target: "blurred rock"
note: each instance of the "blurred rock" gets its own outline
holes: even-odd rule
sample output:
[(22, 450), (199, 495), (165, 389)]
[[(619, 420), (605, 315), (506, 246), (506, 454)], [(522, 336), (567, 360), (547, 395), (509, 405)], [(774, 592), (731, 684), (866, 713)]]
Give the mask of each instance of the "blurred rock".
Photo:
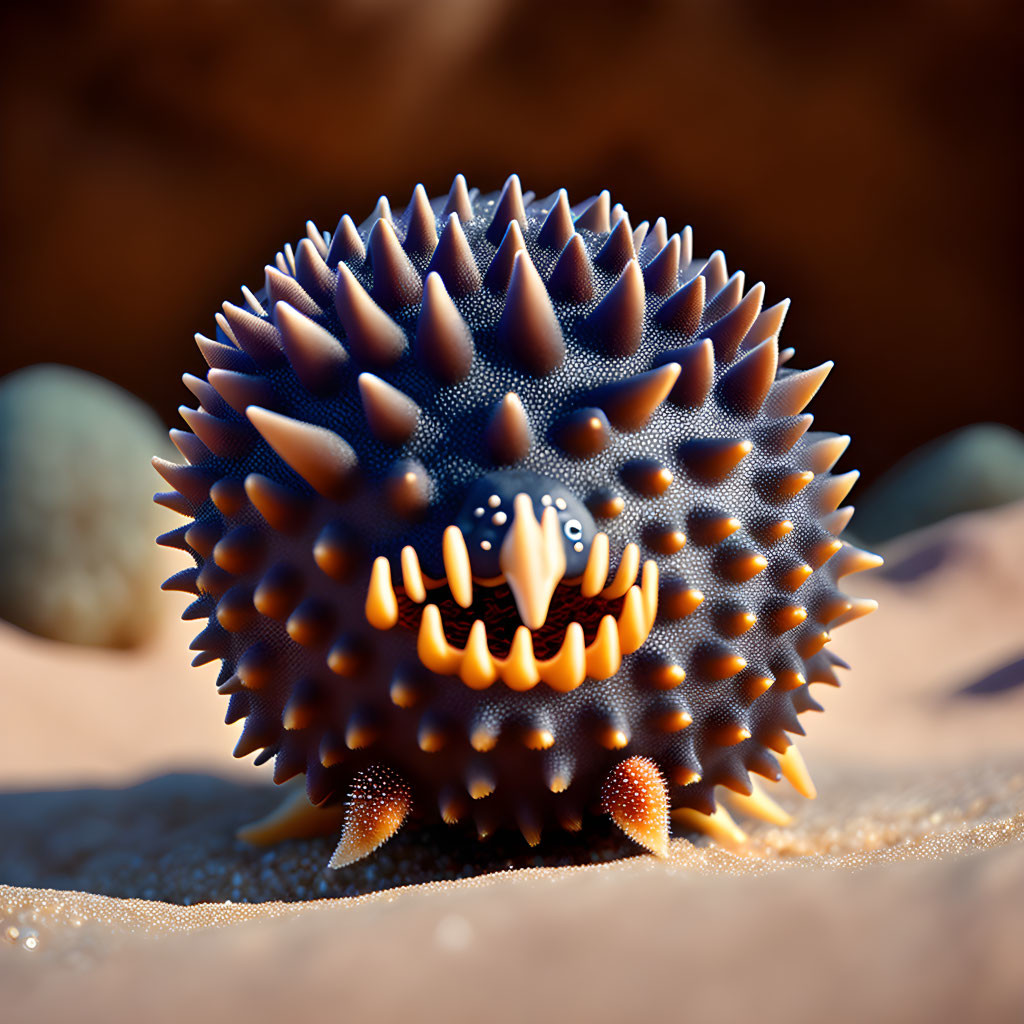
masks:
[(1024, 497), (1024, 434), (1000, 424), (980, 423), (949, 433), (921, 447), (899, 461), (865, 492), (858, 502), (854, 528), (858, 537), (870, 543), (880, 542), (960, 513), (996, 507)]
[(139, 644), (154, 627), (161, 566), (154, 538), (164, 525), (166, 512), (151, 503), (157, 480), (148, 462), (152, 454), (166, 450), (167, 441), (157, 417), (140, 400), (103, 378), (66, 366), (37, 364), (0, 379), (0, 615), (24, 629), (51, 638), (75, 643), (118, 647)]

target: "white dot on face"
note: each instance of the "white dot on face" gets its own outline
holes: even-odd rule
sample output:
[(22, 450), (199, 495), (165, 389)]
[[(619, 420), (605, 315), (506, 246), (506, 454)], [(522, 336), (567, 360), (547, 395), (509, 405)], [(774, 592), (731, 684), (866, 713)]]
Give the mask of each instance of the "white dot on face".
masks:
[(559, 498), (555, 500), (555, 504), (558, 509), (563, 510), (567, 509), (567, 504), (564, 498)]
[(550, 495), (546, 494), (541, 497), (541, 504), (546, 507), (552, 505), (552, 500)]
[(583, 542), (576, 542), (574, 545), (574, 550), (578, 553), (583, 551), (584, 547)]
[(501, 502), (500, 496), (496, 494), (492, 494), (488, 499), (488, 505), (493, 508), (500, 506)]
[(492, 546), (490, 540), (481, 540), (480, 545), (481, 549), (487, 551), (491, 550)]
[(503, 511), (499, 511), (492, 516), (492, 524), (499, 526), (504, 525), (507, 520), (507, 515)]
[(485, 509), (482, 507), (477, 507), (474, 511), (474, 516), (478, 518), (483, 516), (485, 513)]

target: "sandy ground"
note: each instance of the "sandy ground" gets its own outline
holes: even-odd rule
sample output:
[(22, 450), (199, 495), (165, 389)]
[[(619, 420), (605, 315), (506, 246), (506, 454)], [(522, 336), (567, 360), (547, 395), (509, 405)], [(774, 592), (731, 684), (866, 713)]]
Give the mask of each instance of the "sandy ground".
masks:
[[(887, 569), (850, 582), (883, 602), (880, 613), (838, 631), (834, 646), (856, 669), (843, 689), (815, 688), (827, 714), (804, 717), (809, 736), (800, 744), (820, 790), (813, 805), (781, 790), (777, 798), (798, 815), (790, 828), (754, 825), (750, 847), (740, 853), (676, 840), (667, 862), (636, 855), (608, 829), (540, 855), (513, 841), (461, 848), (442, 831), (395, 839), (372, 862), (329, 875), (322, 870), (332, 844), (327, 840), (254, 851), (231, 839), (232, 828), (274, 804), (264, 773), (229, 758), (236, 727), (224, 728), (211, 667), (191, 671), (184, 648), (192, 625), (171, 622), (146, 650), (130, 654), (61, 647), (5, 628), (0, 634), (0, 883), (0, 949), (0, 988), (7, 1020), (50, 1020), (73, 1009), (76, 1020), (274, 1018), (296, 1010), (382, 1020), (620, 1019), (652, 1014), (774, 1021), (953, 1020), (1020, 1021), (1024, 1015), (1024, 747), (1019, 736), (1024, 710), (1024, 504), (941, 523), (889, 546)], [(167, 618), (176, 619), (176, 597), (168, 596)]]

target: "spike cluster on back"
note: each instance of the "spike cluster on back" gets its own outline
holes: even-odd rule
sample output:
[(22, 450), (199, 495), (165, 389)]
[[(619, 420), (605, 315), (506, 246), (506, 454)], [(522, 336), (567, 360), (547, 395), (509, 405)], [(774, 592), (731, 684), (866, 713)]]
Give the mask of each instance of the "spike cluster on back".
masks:
[[(778, 824), (789, 817), (749, 775), (786, 779), (805, 797), (815, 792), (790, 736), (804, 733), (798, 715), (821, 708), (809, 693), (812, 684), (838, 685), (830, 630), (872, 610), (875, 602), (845, 598), (836, 582), (881, 560), (838, 539), (853, 510), (840, 507), (857, 473), (831, 474), (850, 438), (811, 432), (806, 407), (832, 366), (792, 372), (777, 341), (788, 303), (763, 308), (765, 288), (728, 273), (722, 252), (695, 259), (690, 228), (670, 236), (664, 219), (636, 225), (607, 192), (574, 206), (563, 189), (539, 200), (512, 175), (500, 192), (482, 196), (459, 175), (447, 195), (431, 199), (419, 184), (401, 214), (382, 196), (368, 221), (343, 216), (332, 234), (307, 224), (306, 237), (276, 255), (261, 289), (218, 313), (216, 339), (196, 337), (209, 369), (206, 379), (184, 377), (199, 406), (180, 410), (190, 430), (170, 432), (186, 463), (154, 462), (172, 489), (156, 499), (190, 520), (159, 539), (196, 560), (164, 585), (193, 595), (184, 616), (207, 622), (192, 645), (197, 665), (220, 659), (228, 722), (245, 721), (235, 754), (273, 762), (276, 782), (305, 774), (308, 801), (344, 824), (332, 867), (350, 863), (379, 846), (411, 816), (472, 825), (480, 837), (512, 825), (533, 845), (551, 825), (578, 831), (592, 813), (607, 813), (633, 839), (659, 854), (667, 850), (670, 825), (735, 843), (744, 834), (715, 795), (724, 790), (733, 809)], [(245, 834), (259, 842), (311, 830), (309, 807), (293, 806)]]

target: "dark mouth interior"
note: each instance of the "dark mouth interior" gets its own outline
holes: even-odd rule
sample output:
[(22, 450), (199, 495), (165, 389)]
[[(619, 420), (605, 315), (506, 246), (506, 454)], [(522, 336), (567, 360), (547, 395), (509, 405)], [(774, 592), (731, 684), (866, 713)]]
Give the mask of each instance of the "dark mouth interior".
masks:
[[(428, 591), (424, 604), (414, 603), (403, 591), (398, 593), (400, 624), (414, 630), (418, 629), (425, 604), (436, 604), (440, 612), (446, 638), (453, 647), (464, 648), (472, 623), (479, 618), (485, 623), (489, 649), (493, 655), (503, 658), (507, 656), (516, 630), (522, 623), (511, 591), (506, 583), (492, 587), (475, 584), (473, 592), (474, 600), (469, 608), (462, 608), (454, 599), (447, 585)], [(554, 593), (545, 624), (532, 634), (534, 656), (542, 660), (554, 656), (561, 647), (567, 626), (574, 620), (581, 624), (587, 645), (593, 641), (602, 618), (610, 613), (617, 619), (624, 603), (624, 596), (610, 600), (583, 596), (578, 585), (560, 583)]]

